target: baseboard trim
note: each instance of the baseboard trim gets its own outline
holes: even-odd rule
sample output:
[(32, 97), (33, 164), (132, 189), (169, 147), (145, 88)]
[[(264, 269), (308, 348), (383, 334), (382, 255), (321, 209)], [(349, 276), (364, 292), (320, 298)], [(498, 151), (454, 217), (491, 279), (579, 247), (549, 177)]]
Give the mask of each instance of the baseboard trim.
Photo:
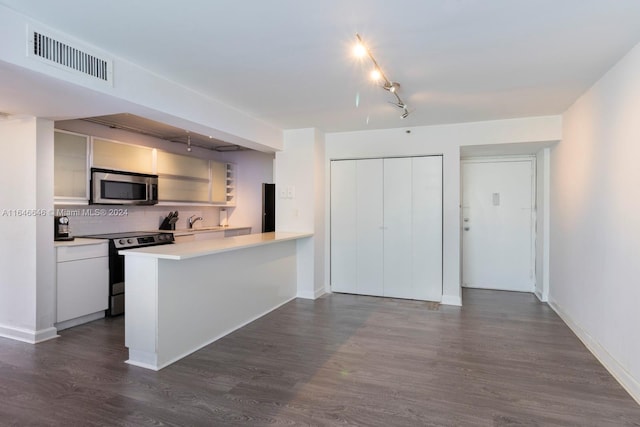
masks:
[(55, 325), (58, 331), (66, 329), (86, 323), (106, 317), (105, 316), (105, 312), (106, 311), (102, 310), (91, 314), (68, 320), (63, 322), (57, 323)]
[(549, 299), (547, 294), (546, 293), (542, 293), (537, 290), (536, 290), (533, 292), (540, 302), (543, 302), (548, 303)]
[(618, 362), (602, 345), (583, 329), (567, 314), (557, 302), (550, 298), (548, 302), (549, 305), (567, 325), (596, 358), (620, 384), (639, 405), (640, 403), (640, 382), (633, 377), (626, 369), (623, 365)]
[(57, 329), (53, 327), (35, 331), (30, 329), (10, 327), (5, 325), (0, 325), (0, 337), (2, 337), (31, 344), (35, 344), (59, 337), (57, 333)]
[(307, 299), (314, 300), (320, 297), (326, 293), (325, 289), (321, 288), (322, 289), (316, 289), (316, 290), (312, 292), (306, 291), (298, 291), (297, 296), (297, 298)]
[(442, 295), (442, 297), (441, 304), (446, 305), (458, 306), (462, 306), (462, 300), (460, 296)]

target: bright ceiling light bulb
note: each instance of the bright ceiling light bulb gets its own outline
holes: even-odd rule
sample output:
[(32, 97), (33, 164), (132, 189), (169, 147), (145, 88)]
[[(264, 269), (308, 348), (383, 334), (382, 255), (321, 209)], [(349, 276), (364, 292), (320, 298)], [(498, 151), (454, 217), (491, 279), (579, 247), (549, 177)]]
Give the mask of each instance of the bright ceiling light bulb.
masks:
[(382, 76), (381, 72), (377, 69), (375, 69), (371, 71), (370, 75), (371, 79), (375, 81), (379, 81), (382, 77)]
[(367, 52), (366, 49), (366, 47), (361, 43), (357, 43), (354, 48), (353, 52), (354, 54), (357, 58), (361, 58), (365, 56)]

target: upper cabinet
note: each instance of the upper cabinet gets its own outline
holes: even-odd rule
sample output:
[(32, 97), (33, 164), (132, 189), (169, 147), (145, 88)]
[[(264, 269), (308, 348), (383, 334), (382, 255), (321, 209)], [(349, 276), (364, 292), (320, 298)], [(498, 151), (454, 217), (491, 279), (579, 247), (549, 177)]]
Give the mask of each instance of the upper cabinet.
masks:
[(212, 203), (221, 204), (226, 204), (227, 200), (226, 175), (227, 164), (219, 162), (213, 161), (211, 163), (212, 182), (211, 191), (211, 199)]
[(54, 178), (55, 192), (55, 202), (61, 204), (87, 204), (89, 199), (89, 168), (93, 167), (142, 173), (157, 174), (159, 178), (158, 182), (159, 202), (166, 204), (177, 203), (202, 204), (218, 206), (235, 206), (236, 198), (236, 184), (235, 165), (216, 161), (162, 151), (157, 149), (56, 130), (54, 142), (55, 174)]
[(54, 133), (54, 190), (55, 198), (57, 203), (85, 203), (88, 199), (88, 168), (89, 136), (56, 130)]
[(195, 202), (210, 203), (209, 195), (210, 181), (209, 160), (175, 154), (162, 151), (158, 151), (157, 156), (157, 172), (159, 176), (158, 188), (159, 190), (159, 201), (164, 202)]
[(153, 149), (146, 147), (116, 142), (97, 138), (93, 138), (93, 159), (92, 166), (100, 168), (111, 169), (143, 173), (154, 173), (153, 162)]

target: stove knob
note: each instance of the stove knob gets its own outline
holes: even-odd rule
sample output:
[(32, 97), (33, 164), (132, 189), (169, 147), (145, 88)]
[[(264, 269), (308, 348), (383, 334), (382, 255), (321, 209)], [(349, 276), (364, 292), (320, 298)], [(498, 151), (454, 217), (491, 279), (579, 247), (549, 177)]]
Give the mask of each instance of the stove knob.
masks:
[(121, 245), (125, 244), (125, 240), (124, 239), (120, 239), (119, 242)]
[(132, 244), (133, 242), (133, 240), (132, 239), (128, 239), (127, 242), (127, 243)]

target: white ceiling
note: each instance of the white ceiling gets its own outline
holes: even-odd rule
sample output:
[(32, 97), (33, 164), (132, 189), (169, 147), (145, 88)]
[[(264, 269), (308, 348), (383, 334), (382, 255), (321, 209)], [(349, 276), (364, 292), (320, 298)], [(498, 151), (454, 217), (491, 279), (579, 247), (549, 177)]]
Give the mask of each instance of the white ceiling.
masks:
[[(316, 127), (328, 132), (400, 127), (560, 114), (631, 48), (640, 41), (640, 0), (389, 0), (330, 0), (318, 1), (282, 0), (174, 1), (113, 0), (98, 2), (82, 0), (0, 0), (3, 4), (45, 24), (133, 62), (282, 129)], [(402, 83), (400, 94), (412, 113), (403, 121), (389, 94), (371, 84), (367, 78), (369, 64), (356, 61), (350, 55), (356, 31), (365, 39), (389, 79)], [(12, 84), (0, 78), (0, 86)], [(361, 101), (356, 108), (356, 93)]]

